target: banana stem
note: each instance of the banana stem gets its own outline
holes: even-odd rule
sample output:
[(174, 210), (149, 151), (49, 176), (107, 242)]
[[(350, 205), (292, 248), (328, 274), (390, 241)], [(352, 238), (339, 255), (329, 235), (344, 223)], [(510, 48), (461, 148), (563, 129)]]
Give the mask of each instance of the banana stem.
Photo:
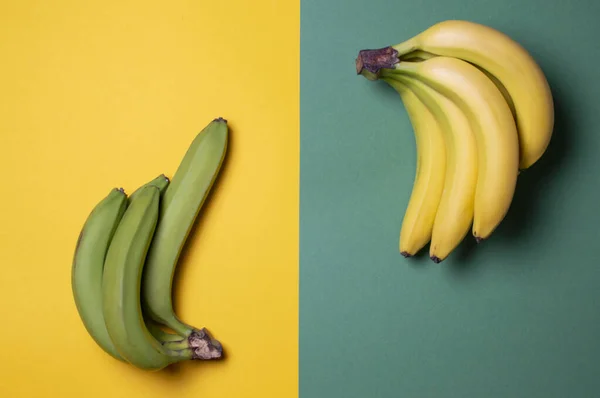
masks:
[(164, 330), (157, 324), (151, 320), (146, 320), (146, 326), (149, 332), (158, 340), (163, 343), (166, 342), (177, 341), (181, 341), (186, 337), (183, 337), (178, 334), (170, 333)]
[(400, 56), (401, 61), (412, 61), (416, 59), (417, 60), (425, 60), (433, 58), (437, 56), (437, 55), (432, 53), (420, 50), (416, 50), (407, 54)]
[(182, 350), (190, 348), (189, 342), (188, 339), (182, 339), (178, 341), (167, 341), (163, 343), (163, 347), (164, 347), (168, 350)]
[[(355, 62), (356, 66), (357, 74), (361, 74), (369, 80), (376, 80), (383, 76), (388, 76), (395, 73), (404, 73), (409, 75), (413, 75), (417, 74), (417, 69), (420, 62), (400, 61), (399, 54), (397, 50), (390, 46), (384, 48), (369, 50), (360, 50)], [(416, 52), (418, 56), (430, 57), (427, 53)]]
[(372, 74), (378, 75), (381, 68), (393, 68), (398, 61), (399, 63), (398, 52), (390, 46), (379, 49), (370, 49), (360, 50), (355, 62), (357, 74), (364, 74), (365, 71)]
[(380, 79), (389, 78), (396, 80), (399, 80), (400, 77), (411, 78), (416, 78), (426, 83), (428, 82), (428, 79), (424, 77), (419, 75), (417, 67), (418, 69), (419, 62), (402, 61), (396, 64), (393, 68), (389, 69), (381, 69), (379, 76)]
[(210, 359), (217, 359), (223, 357), (223, 348), (220, 342), (212, 337), (204, 327), (203, 329), (193, 329), (187, 338), (183, 338), (178, 341), (167, 341), (163, 342), (163, 346), (169, 355), (185, 355), (189, 354), (193, 356), (193, 359), (201, 359), (205, 360)]
[(418, 50), (418, 44), (415, 39), (415, 37), (412, 38), (403, 42), (402, 43), (391, 46), (398, 54), (399, 57), (401, 57), (416, 50)]
[(170, 325), (174, 332), (183, 337), (188, 337), (196, 330), (195, 328), (191, 326), (186, 324), (176, 317), (174, 315), (173, 318), (169, 321), (171, 322), (163, 322), (166, 324)]
[(405, 72), (408, 74), (412, 74), (412, 75), (416, 74), (417, 69), (419, 66), (419, 62), (404, 61), (396, 63), (393, 67), (391, 71)]

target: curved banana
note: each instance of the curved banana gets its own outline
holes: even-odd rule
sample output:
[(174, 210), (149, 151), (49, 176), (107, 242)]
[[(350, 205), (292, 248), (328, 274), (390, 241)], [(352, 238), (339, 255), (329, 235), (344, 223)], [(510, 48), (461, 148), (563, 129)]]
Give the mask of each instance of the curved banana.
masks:
[(475, 133), (477, 146), (478, 172), (474, 208), (474, 218), (472, 232), (477, 241), (488, 238), (505, 216), (512, 201), (514, 194), (519, 166), (519, 145), (516, 125), (510, 110), (500, 91), (484, 74), (471, 64), (456, 58), (441, 56), (419, 62), (398, 62), (392, 68), (381, 68), (380, 76), (393, 78), (397, 74), (414, 77), (433, 88), (454, 102), (467, 116)]
[[(516, 121), (517, 116), (515, 107), (511, 97), (506, 88), (497, 78), (485, 69), (480, 66), (476, 64), (472, 64), (476, 67), (486, 75), (497, 87), (505, 98), (510, 108), (514, 118)], [(401, 61), (410, 61), (417, 62), (426, 60), (440, 55), (435, 54), (420, 50), (415, 50), (401, 57), (399, 57)]]
[(469, 21), (457, 20), (448, 20), (437, 23), (406, 41), (393, 46), (399, 57), (417, 50), (462, 59), (480, 67), (496, 78), (505, 88), (506, 101), (514, 105), (520, 145), (520, 169), (526, 169), (533, 165), (544, 154), (552, 135), (554, 120), (554, 107), (551, 89), (543, 72), (532, 56), (518, 43), (507, 35), (491, 27)]
[[(178, 334), (168, 332), (162, 329), (159, 324), (148, 316), (146, 308), (142, 306), (143, 313), (145, 314), (144, 318), (146, 322), (146, 326), (153, 336), (163, 343), (168, 343), (175, 342), (178, 344), (183, 344), (192, 347), (196, 340), (190, 339), (185, 339)], [(150, 185), (158, 187), (161, 195), (162, 196), (170, 183), (169, 179), (166, 175), (162, 174), (140, 187), (129, 196), (129, 204), (143, 188)]]
[(465, 114), (450, 100), (419, 80), (395, 74), (396, 79), (407, 85), (428, 107), (440, 124), (445, 135), (445, 141), (447, 145), (446, 156), (446, 172), (444, 184), (444, 188), (434, 222), (430, 247), (430, 258), (436, 263), (440, 263), (457, 247), (467, 234), (473, 221), (477, 174), (477, 148), (475, 135)]
[(128, 203), (131, 203), (140, 192), (144, 188), (148, 186), (154, 186), (158, 188), (161, 195), (162, 195), (168, 186), (170, 182), (169, 178), (164, 174), (160, 174), (160, 175), (151, 180), (137, 189), (130, 195), (129, 194)]
[[(228, 140), (228, 128), (226, 119), (218, 118), (209, 123), (195, 138), (188, 149), (161, 200), (159, 221), (147, 257), (142, 286), (142, 301), (145, 309), (151, 318), (165, 325), (182, 336), (189, 337), (197, 333), (208, 334), (205, 329), (199, 331), (181, 321), (176, 315), (173, 308), (171, 291), (174, 272), (182, 249), (197, 216), (218, 174), (225, 156)], [(219, 344), (216, 340), (212, 344)]]
[[(160, 188), (150, 185), (141, 188), (125, 212), (115, 232), (106, 255), (102, 286), (103, 298), (102, 305), (107, 331), (119, 354), (131, 364), (141, 369), (150, 370), (159, 370), (173, 363), (185, 360), (219, 358), (222, 352), (218, 346), (202, 347), (206, 350), (185, 348), (178, 350), (167, 349), (148, 331), (143, 316), (140, 300), (141, 278), (146, 257), (158, 220), (160, 197)], [(209, 356), (204, 358), (205, 353)]]
[(96, 205), (88, 216), (79, 235), (72, 265), (71, 281), (74, 300), (80, 317), (86, 329), (95, 342), (107, 353), (118, 360), (124, 361), (114, 346), (107, 331), (102, 313), (102, 292), (101, 283), (105, 257), (114, 233), (126, 209), (127, 197), (122, 188), (118, 189), (115, 188)]
[[(107, 353), (116, 359), (124, 361), (116, 349), (106, 329), (102, 308), (102, 279), (105, 257), (113, 235), (126, 209), (128, 199), (123, 189), (112, 189), (111, 192), (97, 204), (88, 217), (80, 234), (75, 253), (72, 269), (72, 288), (77, 309), (87, 331), (101, 348)], [(184, 343), (191, 347), (191, 342), (184, 340), (181, 336), (164, 331), (157, 326), (148, 322), (149, 330), (161, 343), (176, 342), (178, 346)], [(154, 179), (150, 184), (156, 184), (160, 187), (164, 186), (165, 177)]]
[(388, 83), (400, 94), (413, 128), (416, 143), (417, 157), (416, 172), (412, 192), (406, 209), (401, 228), (399, 246), (401, 254), (405, 257), (413, 256), (425, 246), (431, 239), (434, 221), (444, 186), (444, 180), (446, 164), (446, 152), (444, 138), (440, 125), (434, 116), (418, 96), (399, 82), (393, 81)]

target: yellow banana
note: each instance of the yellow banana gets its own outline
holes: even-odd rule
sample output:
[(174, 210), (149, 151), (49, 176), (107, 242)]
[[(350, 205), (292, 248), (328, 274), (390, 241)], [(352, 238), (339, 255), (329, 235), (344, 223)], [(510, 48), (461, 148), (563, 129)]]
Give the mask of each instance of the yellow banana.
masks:
[(508, 104), (512, 103), (518, 129), (520, 149), (520, 169), (526, 169), (533, 165), (544, 154), (552, 135), (554, 120), (554, 108), (551, 90), (543, 71), (530, 54), (521, 45), (504, 33), (485, 25), (463, 20), (448, 20), (437, 23), (406, 41), (396, 45), (391, 46), (400, 58), (415, 51), (423, 51), (439, 55), (458, 58), (469, 62), (484, 70), (495, 78), (507, 90), (502, 90)]
[(498, 89), (486, 75), (469, 63), (452, 57), (439, 56), (420, 62), (402, 62), (394, 64), (391, 68), (382, 68), (377, 72), (384, 78), (403, 74), (420, 80), (453, 101), (466, 115), (476, 136), (478, 165), (478, 172), (474, 208), (473, 234), (478, 242), (489, 237), (506, 215), (514, 194), (519, 164), (519, 145), (516, 125), (509, 107)]
[[(487, 76), (497, 87), (501, 92), (510, 108), (514, 118), (516, 119), (517, 116), (515, 107), (511, 97), (506, 88), (496, 77), (489, 72), (478, 65), (472, 64), (475, 66)], [(438, 55), (430, 53), (425, 51), (419, 50), (415, 50), (399, 58), (403, 61), (408, 61), (417, 62), (429, 59), (438, 56)]]
[(443, 135), (440, 126), (434, 116), (418, 97), (410, 90), (398, 82), (394, 82), (393, 87), (398, 91), (404, 104), (412, 125), (416, 142), (417, 158), (416, 172), (412, 192), (401, 227), (399, 246), (401, 254), (405, 257), (413, 256), (430, 241), (432, 233), (434, 221), (443, 189), (446, 163), (445, 144)]
[(395, 75), (394, 79), (384, 79), (392, 86), (398, 81), (406, 84), (429, 109), (440, 125), (445, 136), (446, 148), (446, 171), (443, 190), (433, 227), (430, 248), (430, 258), (437, 263), (443, 261), (460, 243), (468, 232), (473, 220), (475, 195), (477, 176), (477, 150), (476, 139), (466, 115), (450, 100), (422, 82), (413, 78), (408, 78), (402, 75)]

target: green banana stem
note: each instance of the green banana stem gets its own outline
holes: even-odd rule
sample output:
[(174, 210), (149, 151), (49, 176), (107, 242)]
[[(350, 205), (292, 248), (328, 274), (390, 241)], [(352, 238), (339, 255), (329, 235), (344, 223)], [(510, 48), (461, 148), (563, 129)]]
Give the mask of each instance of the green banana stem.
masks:
[(181, 339), (183, 340), (175, 341), (168, 341), (163, 343), (163, 347), (164, 347), (169, 350), (182, 350), (190, 348), (187, 339)]
[(422, 61), (436, 57), (438, 55), (426, 51), (420, 50), (416, 50), (404, 55), (399, 57), (403, 61), (413, 61), (417, 60), (418, 61)]
[[(187, 352), (188, 349), (192, 350), (194, 355), (192, 359), (201, 359), (206, 360), (215, 358), (219, 358), (222, 354), (222, 347), (220, 342), (214, 339), (203, 329), (194, 331), (189, 337), (180, 341), (171, 341), (163, 343), (163, 347), (168, 351), (180, 352), (183, 351)], [(218, 355), (214, 352), (216, 347)]]
[(184, 340), (184, 338), (178, 334), (172, 333), (165, 331), (157, 324), (153, 321), (149, 320), (146, 320), (146, 326), (149, 332), (158, 340), (163, 343), (176, 342), (180, 342)]
[(206, 353), (206, 351), (201, 348), (185, 348), (183, 349), (164, 349), (165, 353), (173, 360), (173, 363), (182, 361), (187, 360), (210, 360), (208, 359), (219, 358)]

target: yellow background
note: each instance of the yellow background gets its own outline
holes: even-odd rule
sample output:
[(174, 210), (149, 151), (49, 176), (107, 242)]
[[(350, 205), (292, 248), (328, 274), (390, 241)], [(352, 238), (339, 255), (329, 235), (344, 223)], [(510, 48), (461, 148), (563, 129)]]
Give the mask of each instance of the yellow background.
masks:
[[(0, 300), (2, 307), (0, 390), (1, 397), (239, 397), (295, 397), (298, 390), (298, 305), (299, 7), (298, 0), (222, 1), (1, 1), (0, 6), (0, 165), (3, 179), (1, 201)], [(72, 299), (70, 282), (71, 260), (78, 233), (91, 208), (113, 187), (122, 186), (129, 192), (163, 172), (171, 177), (194, 135), (218, 115), (230, 120), (231, 146), (222, 175), (201, 222), (192, 236), (175, 285), (177, 313), (186, 321), (198, 327), (205, 326), (223, 343), (228, 358), (221, 362), (189, 362), (155, 373), (141, 371), (112, 359), (97, 347), (81, 324)]]

